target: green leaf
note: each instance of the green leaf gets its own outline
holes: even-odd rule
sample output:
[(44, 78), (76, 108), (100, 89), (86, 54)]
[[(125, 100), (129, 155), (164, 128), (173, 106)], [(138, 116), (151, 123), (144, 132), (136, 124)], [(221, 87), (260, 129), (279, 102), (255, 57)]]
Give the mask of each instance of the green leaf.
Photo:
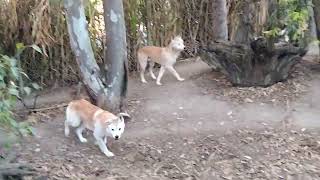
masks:
[(38, 46), (34, 44), (29, 47), (31, 47), (36, 51), (40, 53), (41, 54), (43, 54), (42, 51), (39, 46)]
[(13, 88), (9, 88), (9, 94), (19, 97), (19, 91), (17, 89)]
[(26, 46), (22, 43), (18, 43), (16, 44), (16, 48), (19, 52), (19, 50), (23, 50), (25, 47)]

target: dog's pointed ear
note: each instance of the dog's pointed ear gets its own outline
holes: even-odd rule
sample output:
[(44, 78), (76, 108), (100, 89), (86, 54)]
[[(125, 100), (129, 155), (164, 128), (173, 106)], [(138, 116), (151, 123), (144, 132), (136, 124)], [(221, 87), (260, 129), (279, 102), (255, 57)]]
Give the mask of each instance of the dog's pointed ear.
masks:
[(119, 117), (120, 120), (124, 122), (124, 117), (126, 117), (131, 118), (129, 114), (127, 113), (122, 112), (118, 114), (117, 117)]
[(121, 117), (129, 117), (130, 119), (130, 115), (128, 113), (122, 112), (120, 113), (116, 116)]

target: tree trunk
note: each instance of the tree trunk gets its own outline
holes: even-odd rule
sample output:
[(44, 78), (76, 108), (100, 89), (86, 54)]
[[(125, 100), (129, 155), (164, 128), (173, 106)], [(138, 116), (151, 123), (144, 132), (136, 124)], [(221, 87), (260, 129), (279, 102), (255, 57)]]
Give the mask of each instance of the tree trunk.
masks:
[(317, 40), (317, 28), (315, 20), (315, 15), (314, 11), (312, 7), (308, 7), (310, 19), (309, 17), (309, 24), (308, 33), (310, 40), (309, 44), (308, 45), (308, 51), (306, 55), (307, 56), (308, 56), (313, 60), (317, 59), (319, 56), (320, 51), (318, 43), (314, 42)]
[[(318, 0), (313, 0), (314, 8), (313, 7), (314, 12), (315, 26), (316, 24), (317, 37), (319, 41), (320, 39), (320, 1)], [(319, 49), (320, 48), (320, 44), (318, 44)], [(320, 58), (319, 59), (320, 61)]]
[(255, 3), (251, 0), (240, 0), (242, 1), (237, 1), (235, 2), (233, 12), (231, 12), (230, 19), (231, 19), (230, 26), (230, 41), (232, 41), (238, 43), (249, 44), (253, 40), (256, 33), (255, 30), (255, 25), (256, 21), (255, 16), (255, 9), (256, 11)]
[(229, 20), (229, 40), (238, 43), (243, 43), (248, 45), (257, 37), (261, 36), (268, 22), (268, 18), (275, 7), (276, 0), (257, 0), (259, 1), (253, 0), (241, 0), (237, 1), (231, 1), (228, 20)]
[(213, 22), (212, 29), (212, 36), (213, 40), (228, 40), (228, 28), (227, 23), (228, 25), (227, 19), (228, 15), (227, 4), (226, 0), (216, 0), (212, 1), (212, 7), (213, 11), (212, 16), (212, 24)]
[[(95, 60), (91, 44), (87, 27), (87, 22), (85, 17), (84, 2), (83, 0), (64, 0), (66, 11), (66, 17), (69, 35), (72, 51), (74, 52), (78, 66), (79, 66), (83, 82), (93, 103), (104, 109), (108, 110), (112, 112), (117, 112), (121, 108), (123, 97), (125, 97), (127, 80), (126, 50), (125, 41), (125, 33), (123, 16), (122, 1), (113, 1), (107, 3), (110, 5), (114, 4), (119, 6), (109, 10), (106, 14), (106, 26), (108, 27), (107, 36), (107, 43), (109, 46), (106, 53), (105, 62), (106, 74), (102, 76), (100, 69)], [(120, 25), (124, 27), (121, 30), (116, 27)], [(111, 21), (117, 21), (114, 23)]]
[(315, 21), (317, 29), (317, 35), (320, 40), (320, 1), (318, 0), (313, 0), (314, 8), (314, 13)]
[(124, 17), (123, 4), (122, 0), (104, 0), (103, 3), (104, 11), (104, 15), (106, 34), (106, 44), (107, 46), (105, 50), (104, 60), (105, 68), (107, 69), (107, 73), (105, 75), (108, 86), (109, 94), (103, 103), (109, 109), (116, 111), (120, 108), (123, 103), (126, 96), (128, 79), (127, 74), (127, 52), (126, 35), (126, 31)]
[(100, 70), (95, 60), (87, 28), (87, 23), (86, 18), (84, 12), (84, 5), (82, 0), (65, 0), (64, 5), (66, 9), (66, 17), (69, 35), (72, 51), (74, 52), (78, 66), (79, 66), (83, 82), (87, 89), (90, 97), (96, 104), (97, 96), (103, 92), (104, 84), (102, 79), (100, 76)]
[(230, 78), (232, 84), (239, 86), (269, 86), (273, 84), (286, 79), (289, 75), (293, 66), (299, 61), (306, 51), (301, 48), (295, 47), (289, 44), (269, 45), (266, 39), (260, 38), (251, 43), (250, 45), (238, 44), (231, 42), (211, 42), (208, 46), (200, 48), (199, 52), (202, 59), (210, 65), (218, 66), (226, 76)]

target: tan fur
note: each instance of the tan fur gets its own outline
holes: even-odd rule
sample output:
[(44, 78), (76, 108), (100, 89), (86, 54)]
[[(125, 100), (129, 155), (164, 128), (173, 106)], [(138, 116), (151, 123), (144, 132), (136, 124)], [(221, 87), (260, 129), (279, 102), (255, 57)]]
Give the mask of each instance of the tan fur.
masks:
[[(148, 61), (150, 61), (150, 69), (149, 67), (150, 74), (153, 79), (157, 79), (157, 84), (161, 86), (161, 79), (165, 71), (165, 70), (169, 70), (179, 81), (183, 81), (184, 79), (180, 77), (180, 76), (175, 70), (173, 67), (176, 62), (176, 60), (180, 54), (180, 53), (184, 48), (184, 44), (182, 38), (178, 36), (171, 40), (170, 44), (166, 47), (147, 46), (140, 48), (137, 52), (137, 56), (140, 66), (141, 70), (140, 71), (140, 76), (141, 80), (143, 83), (147, 83), (147, 82), (144, 77), (144, 74)], [(161, 65), (161, 66), (158, 77), (156, 78), (152, 70), (154, 63), (157, 63)]]
[(75, 100), (70, 102), (66, 110), (65, 131), (65, 136), (69, 136), (70, 131), (69, 126), (76, 127), (76, 133), (80, 141), (84, 143), (87, 142), (87, 139), (83, 137), (82, 133), (84, 129), (88, 129), (92, 131), (97, 144), (102, 152), (107, 156), (114, 156), (114, 154), (108, 150), (106, 145), (107, 141), (107, 136), (114, 137), (117, 141), (120, 137), (124, 131), (125, 124), (124, 121), (123, 116), (130, 116), (125, 113), (119, 113), (117, 116), (94, 105), (86, 100), (82, 99), (80, 100)]
[[(93, 105), (89, 102), (86, 100), (82, 99), (80, 100), (76, 100), (69, 103), (69, 107), (71, 111), (77, 112), (77, 113), (81, 118), (82, 122), (85, 124), (86, 128), (91, 130), (92, 132), (94, 129), (94, 127), (96, 123), (98, 123), (103, 127), (105, 128), (109, 122), (110, 123), (113, 120), (117, 119), (117, 117), (111, 113), (107, 111), (105, 111), (98, 107), (94, 105)], [(102, 113), (99, 113), (94, 119), (94, 116), (97, 111), (102, 111)]]

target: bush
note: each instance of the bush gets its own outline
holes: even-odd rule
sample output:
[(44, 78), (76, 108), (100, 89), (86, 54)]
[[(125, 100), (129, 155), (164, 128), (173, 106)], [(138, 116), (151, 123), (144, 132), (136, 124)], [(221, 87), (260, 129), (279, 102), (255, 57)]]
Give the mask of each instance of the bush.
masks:
[(20, 56), (26, 48), (30, 47), (37, 51), (41, 53), (41, 51), (38, 46), (33, 45), (29, 46), (25, 46), (19, 42), (16, 46), (16, 53), (14, 57), (11, 57), (0, 53), (0, 122), (1, 128), (0, 130), (21, 134), (23, 135), (31, 132), (31, 128), (29, 127), (27, 123), (23, 122), (18, 123), (14, 118), (13, 109), (17, 99), (21, 99), (22, 96), (28, 95), (32, 92), (30, 91), (41, 88), (35, 83), (30, 83), (29, 85), (25, 85), (25, 82), (28, 82), (28, 76), (21, 70)]

